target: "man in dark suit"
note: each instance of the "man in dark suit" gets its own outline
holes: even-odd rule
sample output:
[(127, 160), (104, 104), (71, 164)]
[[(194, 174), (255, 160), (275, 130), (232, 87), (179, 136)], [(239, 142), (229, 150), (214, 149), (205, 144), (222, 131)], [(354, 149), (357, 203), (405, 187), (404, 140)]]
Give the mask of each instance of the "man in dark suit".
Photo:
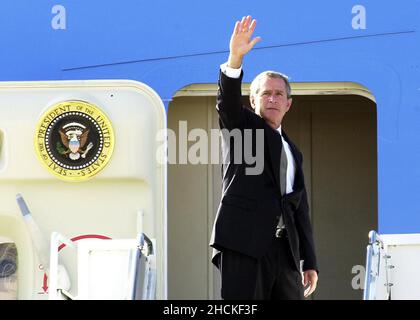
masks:
[[(250, 101), (255, 113), (242, 105), (241, 87), (243, 58), (261, 38), (251, 38), (257, 22), (248, 16), (236, 23), (230, 42), (230, 52), (228, 61), (221, 66), (217, 104), (220, 128), (222, 132), (223, 178), (223, 193), (215, 221), (210, 244), (214, 249), (213, 262), (220, 270), (222, 284), (221, 295), (223, 299), (302, 299), (310, 295), (316, 288), (318, 277), (318, 272), (307, 198), (302, 169), (302, 155), (294, 144), (281, 129), (282, 120), (292, 103), (290, 86), (287, 77), (277, 72), (265, 72), (256, 77), (251, 85)], [(253, 165), (237, 159), (238, 154), (244, 159), (246, 153), (252, 152), (256, 157), (255, 163), (262, 159), (263, 166), (256, 173), (251, 170)], [(233, 132), (242, 134), (242, 140), (234, 139)]]

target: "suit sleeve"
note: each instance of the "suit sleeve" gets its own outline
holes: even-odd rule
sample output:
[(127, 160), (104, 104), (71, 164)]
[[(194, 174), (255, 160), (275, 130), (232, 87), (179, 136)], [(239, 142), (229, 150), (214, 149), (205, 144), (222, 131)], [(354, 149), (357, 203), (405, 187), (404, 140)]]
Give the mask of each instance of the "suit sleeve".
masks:
[(224, 73), (220, 71), (219, 76), (219, 85), (217, 95), (217, 103), (216, 108), (219, 114), (220, 126), (221, 128), (225, 128), (229, 130), (236, 128), (243, 128), (243, 112), (242, 99), (241, 84), (243, 75), (243, 71), (238, 79), (228, 77)]
[(304, 182), (302, 195), (299, 206), (296, 213), (295, 219), (296, 227), (298, 232), (300, 248), (300, 257), (304, 260), (303, 267), (303, 271), (311, 269), (315, 270), (319, 272), (316, 258), (314, 241), (313, 236), (312, 227), (309, 215), (309, 208), (306, 189)]

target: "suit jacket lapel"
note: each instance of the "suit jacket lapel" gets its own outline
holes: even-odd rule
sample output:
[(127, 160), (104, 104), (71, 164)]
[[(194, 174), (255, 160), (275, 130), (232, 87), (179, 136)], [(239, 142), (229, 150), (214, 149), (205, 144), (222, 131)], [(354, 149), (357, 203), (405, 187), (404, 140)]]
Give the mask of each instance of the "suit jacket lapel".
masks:
[(282, 144), (280, 135), (277, 130), (272, 129), (268, 124), (265, 124), (266, 130), (265, 128), (265, 133), (267, 144), (269, 151), (273, 172), (274, 180), (277, 187), (280, 191), (280, 159)]

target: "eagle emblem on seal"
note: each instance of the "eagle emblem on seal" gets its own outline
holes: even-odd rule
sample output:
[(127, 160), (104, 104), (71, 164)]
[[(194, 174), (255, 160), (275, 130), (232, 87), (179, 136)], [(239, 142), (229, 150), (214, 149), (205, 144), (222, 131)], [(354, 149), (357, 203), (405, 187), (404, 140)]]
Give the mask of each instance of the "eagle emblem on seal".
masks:
[(85, 158), (90, 149), (93, 147), (93, 143), (91, 142), (87, 144), (88, 140), (89, 130), (83, 124), (76, 122), (72, 122), (62, 126), (59, 130), (60, 135), (62, 144), (59, 142), (57, 142), (57, 151), (63, 156), (67, 157), (71, 160), (78, 160), (80, 157)]

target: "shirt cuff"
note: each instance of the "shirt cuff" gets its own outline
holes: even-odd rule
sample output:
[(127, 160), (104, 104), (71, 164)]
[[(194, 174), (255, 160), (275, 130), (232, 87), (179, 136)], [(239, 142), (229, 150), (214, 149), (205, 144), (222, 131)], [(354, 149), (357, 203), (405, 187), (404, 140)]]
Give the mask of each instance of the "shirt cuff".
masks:
[(237, 79), (240, 77), (242, 69), (242, 66), (237, 69), (232, 68), (228, 66), (227, 67), (227, 62), (226, 62), (221, 65), (220, 66), (221, 71), (228, 77)]

